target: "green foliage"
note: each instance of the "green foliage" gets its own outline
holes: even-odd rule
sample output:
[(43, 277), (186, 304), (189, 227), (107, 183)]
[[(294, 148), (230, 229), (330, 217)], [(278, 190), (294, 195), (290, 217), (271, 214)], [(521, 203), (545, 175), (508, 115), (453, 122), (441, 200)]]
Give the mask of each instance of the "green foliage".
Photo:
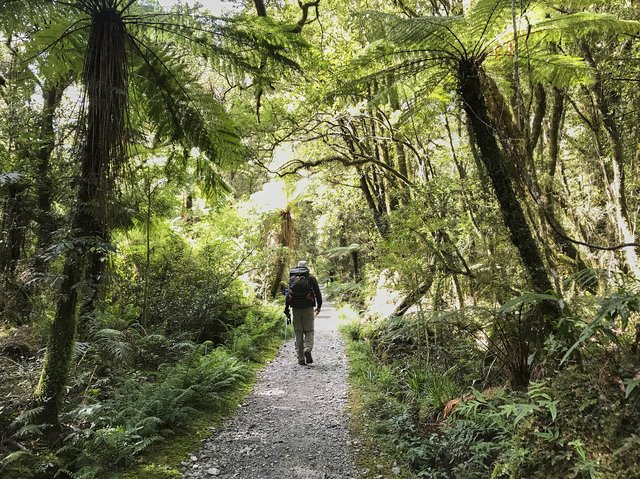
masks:
[[(234, 356), (244, 361), (253, 362), (257, 362), (263, 357), (264, 353), (274, 342), (282, 332), (285, 326), (281, 308), (279, 307), (263, 307), (263, 308), (248, 312), (242, 324), (228, 333), (225, 343)], [(292, 331), (288, 331), (290, 337), (291, 335)]]
[(80, 428), (66, 437), (65, 447), (58, 452), (64, 457), (73, 458), (70, 465), (78, 469), (79, 477), (97, 477), (114, 467), (124, 467), (133, 464), (137, 457), (156, 443), (163, 440), (204, 412), (221, 407), (230, 392), (249, 380), (249, 369), (247, 364), (240, 361), (224, 349), (219, 348), (207, 353), (205, 344), (175, 365), (164, 364), (151, 378), (133, 374), (115, 389), (114, 394), (105, 402), (85, 405), (69, 413), (69, 417), (86, 424), (90, 424), (90, 428)]
[[(512, 477), (542, 478), (559, 477), (573, 478), (634, 477), (638, 474), (636, 442), (640, 403), (637, 391), (638, 378), (630, 379), (618, 371), (637, 371), (637, 366), (624, 355), (606, 359), (598, 355), (588, 363), (555, 372), (552, 378), (532, 382), (526, 392), (509, 391), (501, 387), (491, 387), (480, 390), (469, 386), (474, 375), (484, 367), (481, 354), (469, 355), (448, 371), (442, 367), (459, 346), (467, 352), (470, 346), (461, 336), (451, 336), (445, 351), (439, 353), (435, 341), (438, 324), (431, 316), (429, 355), (414, 341), (422, 327), (412, 327), (416, 318), (396, 318), (371, 325), (356, 323), (342, 329), (349, 341), (351, 381), (362, 401), (363, 414), (369, 419), (364, 434), (379, 447), (410, 465), (418, 477), (469, 479)], [(616, 318), (634, 302), (616, 296), (600, 304)], [(505, 306), (508, 311), (538, 299), (525, 295)], [(468, 370), (467, 374), (460, 374), (459, 368)]]
[[(163, 335), (178, 336), (200, 342), (210, 340), (218, 344), (222, 342), (227, 331), (241, 324), (250, 303), (250, 298), (241, 282), (236, 279), (240, 252), (234, 242), (223, 237), (225, 231), (213, 232), (208, 230), (209, 223), (204, 222), (186, 226), (184, 232), (170, 227), (167, 223), (154, 225), (155, 236), (152, 245), (156, 252), (152, 255), (146, 278), (142, 275), (146, 270), (144, 250), (141, 251), (140, 238), (132, 235), (129, 242), (123, 242), (122, 251), (134, 253), (123, 257), (117, 264), (117, 276), (123, 279), (132, 276), (138, 280), (132, 283), (123, 280), (118, 294), (137, 299), (136, 304), (129, 307), (142, 315), (145, 281), (149, 283), (148, 318), (132, 318), (146, 328), (154, 328)], [(229, 220), (229, 216), (221, 215), (221, 220)], [(198, 243), (198, 248), (192, 247), (191, 243)], [(233, 222), (224, 227), (232, 227)]]
[(342, 303), (353, 304), (364, 304), (364, 292), (362, 284), (354, 282), (331, 282), (325, 286), (325, 290), (327, 297), (338, 304)]
[(600, 307), (593, 320), (584, 327), (577, 341), (571, 346), (562, 359), (562, 362), (566, 361), (571, 355), (575, 351), (586, 341), (595, 336), (614, 342), (618, 342), (617, 326), (616, 322), (620, 322), (619, 331), (623, 332), (628, 329), (630, 318), (635, 314), (640, 313), (640, 296), (637, 291), (632, 291), (622, 290), (600, 300)]

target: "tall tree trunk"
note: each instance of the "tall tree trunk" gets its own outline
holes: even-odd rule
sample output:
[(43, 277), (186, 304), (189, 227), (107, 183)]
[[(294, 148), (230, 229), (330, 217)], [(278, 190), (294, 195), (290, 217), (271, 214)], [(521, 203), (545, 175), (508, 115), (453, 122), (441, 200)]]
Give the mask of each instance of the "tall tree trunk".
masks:
[(376, 229), (382, 238), (387, 238), (389, 231), (386, 214), (378, 204), (371, 190), (370, 184), (366, 172), (358, 168), (359, 180), (359, 184), (373, 218), (373, 221)]
[(435, 264), (437, 260), (433, 257), (427, 269), (429, 273), (429, 276), (413, 290), (407, 294), (400, 304), (398, 304), (390, 316), (403, 316), (408, 310), (422, 299), (429, 291), (432, 287), (436, 272)]
[(479, 150), (481, 159), (491, 180), (505, 224), (510, 233), (514, 245), (518, 251), (534, 291), (541, 293), (546, 293), (554, 291), (537, 245), (525, 217), (524, 213), (518, 200), (510, 177), (507, 172), (506, 163), (504, 158), (491, 129), (486, 105), (482, 95), (482, 89), (479, 72), (479, 66), (471, 61), (464, 61), (460, 63), (458, 74), (459, 89), (463, 102), (463, 107), (471, 124)]
[(31, 256), (28, 267), (30, 274), (27, 282), (21, 281), (17, 284), (21, 301), (19, 308), (25, 320), (31, 315), (32, 305), (32, 298), (39, 288), (41, 281), (33, 281), (33, 279), (42, 277), (47, 269), (47, 264), (42, 255), (43, 251), (51, 245), (53, 233), (58, 226), (55, 216), (52, 210), (54, 191), (53, 179), (51, 171), (51, 157), (56, 144), (56, 138), (54, 126), (55, 113), (61, 101), (64, 91), (70, 83), (69, 79), (52, 82), (46, 81), (43, 87), (43, 104), (41, 114), (38, 121), (39, 139), (39, 145), (36, 152), (28, 152), (36, 165), (36, 176), (35, 180), (37, 205), (35, 235), (36, 233), (36, 253)]
[(25, 207), (25, 194), (27, 190), (27, 185), (23, 178), (11, 183), (6, 186), (7, 194), (3, 210), (2, 232), (7, 236), (4, 245), (4, 251), (1, 256), (2, 260), (2, 268), (8, 280), (13, 282), (16, 269), (24, 248), (26, 236), (26, 227), (27, 221)]
[(17, 277), (18, 265), (23, 255), (25, 245), (28, 220), (28, 214), (26, 204), (27, 183), (22, 178), (5, 186), (7, 194), (3, 207), (2, 222), (2, 236), (4, 236), (3, 247), (0, 251), (0, 271), (3, 275), (2, 284), (0, 312), (14, 324), (21, 325), (26, 323), (28, 316), (24, 310), (25, 301)]
[[(511, 177), (509, 176), (504, 157), (493, 134), (480, 78), (480, 66), (472, 60), (460, 61), (458, 72), (458, 85), (463, 104), (463, 108), (470, 122), (479, 151), (479, 156), (491, 180), (505, 225), (509, 231), (513, 243), (518, 251), (533, 290), (538, 293), (552, 293), (553, 288), (540, 253), (514, 189)], [(528, 386), (533, 365), (526, 359), (541, 347), (548, 333), (552, 330), (551, 325), (546, 316), (557, 317), (560, 312), (557, 303), (552, 301), (543, 301), (530, 311), (523, 325), (517, 331), (516, 335), (508, 340), (516, 340), (523, 346), (514, 352), (514, 360), (505, 363), (509, 369), (511, 386), (516, 389), (522, 389)]]
[(280, 212), (280, 230), (278, 236), (278, 244), (283, 248), (279, 251), (272, 283), (269, 292), (271, 298), (275, 298), (280, 292), (289, 258), (288, 252), (293, 245), (293, 218), (290, 210), (288, 208)]
[[(553, 194), (550, 187), (545, 191), (540, 187), (534, 161), (534, 149), (541, 136), (542, 124), (546, 109), (546, 95), (538, 84), (535, 95), (538, 99), (532, 124), (523, 131), (512, 115), (497, 87), (491, 80), (487, 78), (487, 87), (490, 92), (491, 101), (487, 104), (490, 117), (498, 132), (504, 151), (510, 151), (513, 157), (518, 158), (517, 163), (520, 167), (519, 171), (513, 173), (518, 177), (522, 196), (527, 191), (531, 194), (537, 208), (540, 219), (551, 232), (551, 238), (559, 250), (575, 262), (575, 270), (580, 272), (589, 268), (581, 258), (578, 250), (573, 243), (567, 239), (569, 237), (557, 216)], [(551, 168), (555, 171), (558, 162), (559, 140), (559, 133), (563, 110), (563, 97), (560, 91), (556, 90), (551, 118), (549, 147)], [(593, 280), (588, 280), (584, 285), (588, 290), (593, 291)], [(522, 138), (519, 144), (513, 141), (518, 138)]]
[(51, 243), (51, 236), (57, 225), (52, 216), (53, 192), (53, 179), (51, 173), (51, 156), (55, 147), (56, 139), (54, 127), (55, 112), (60, 104), (63, 94), (70, 81), (60, 81), (52, 84), (45, 82), (43, 89), (43, 97), (44, 101), (40, 123), (40, 139), (41, 143), (37, 153), (37, 177), (36, 181), (37, 191), (38, 217), (37, 241), (38, 249), (46, 248)]
[[(385, 239), (388, 235), (388, 226), (385, 212), (377, 200), (365, 169), (358, 166), (357, 170), (359, 177), (359, 185), (372, 216), (374, 225), (379, 234)], [(338, 120), (342, 130), (342, 137), (349, 151), (354, 158), (356, 157), (356, 146), (354, 143), (350, 128), (356, 129), (354, 125), (348, 125), (343, 118)]]
[[(402, 139), (399, 134), (392, 131), (391, 134), (395, 141), (395, 149), (398, 166), (398, 171), (407, 178), (409, 178), (408, 166), (405, 148), (401, 141)], [(397, 87), (394, 83), (394, 79), (392, 74), (390, 74), (387, 79), (387, 86), (389, 90), (389, 101), (392, 111), (400, 111), (401, 107)], [(401, 193), (400, 198), (402, 202), (406, 203), (410, 192), (411, 191), (405, 188)]]
[[(590, 47), (587, 43), (582, 43), (582, 51), (586, 60), (595, 71), (596, 82), (591, 89), (608, 140), (611, 157), (611, 170), (612, 176), (608, 185), (616, 219), (616, 223), (619, 231), (621, 240), (626, 243), (636, 243), (636, 238), (632, 228), (626, 198), (623, 143), (621, 134), (619, 130), (613, 106), (618, 94), (606, 89), (597, 65), (593, 57)], [(624, 252), (627, 265), (636, 278), (640, 278), (640, 265), (637, 252), (635, 247), (625, 247)]]
[(34, 393), (34, 398), (43, 408), (39, 420), (56, 426), (65, 388), (69, 375), (77, 324), (77, 307), (79, 296), (79, 283), (84, 279), (85, 267), (90, 251), (105, 237), (106, 225), (106, 212), (114, 166), (124, 158), (127, 126), (127, 54), (125, 45), (127, 34), (120, 13), (106, 6), (103, 11), (95, 14), (89, 35), (83, 80), (87, 97), (87, 123), (86, 138), (81, 157), (81, 167), (77, 200), (71, 224), (74, 235), (74, 248), (67, 253), (59, 296), (39, 382)]
[[(562, 226), (556, 219), (555, 206), (555, 194), (552, 190), (553, 181), (550, 181), (547, 189), (541, 197), (541, 205), (543, 212), (543, 219), (549, 224), (552, 236), (562, 252), (564, 254), (575, 262), (575, 272), (588, 270), (588, 266), (583, 260), (576, 246), (571, 242), (567, 240), (568, 235)], [(549, 177), (553, 180), (557, 168), (559, 155), (559, 140), (563, 114), (564, 110), (564, 93), (560, 90), (554, 87), (554, 98), (549, 126), (548, 145), (549, 162), (548, 171)], [(597, 277), (590, 277), (583, 283), (586, 289), (595, 294), (597, 287)]]

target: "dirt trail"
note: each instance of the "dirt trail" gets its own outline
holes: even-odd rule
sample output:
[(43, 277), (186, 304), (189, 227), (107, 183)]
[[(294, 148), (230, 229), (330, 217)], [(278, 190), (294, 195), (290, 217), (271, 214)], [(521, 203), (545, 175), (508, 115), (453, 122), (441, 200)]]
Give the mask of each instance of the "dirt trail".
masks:
[(253, 393), (246, 399), (238, 413), (224, 424), (211, 438), (203, 442), (201, 449), (184, 462), (183, 477), (189, 479), (218, 478), (265, 479), (340, 479), (359, 478), (350, 452), (355, 440), (347, 431), (347, 417), (344, 409), (347, 403), (346, 360), (343, 342), (337, 331), (337, 312), (328, 303), (324, 303), (321, 314), (316, 317), (315, 328), (314, 364), (307, 366), (298, 365), (293, 341), (289, 340), (281, 349), (275, 359), (260, 373)]

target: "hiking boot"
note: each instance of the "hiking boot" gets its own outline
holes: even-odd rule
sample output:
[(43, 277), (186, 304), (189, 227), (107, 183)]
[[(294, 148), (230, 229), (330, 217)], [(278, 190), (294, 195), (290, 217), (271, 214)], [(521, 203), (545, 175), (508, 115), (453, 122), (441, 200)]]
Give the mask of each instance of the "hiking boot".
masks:
[(304, 359), (299, 359), (298, 362), (299, 365), (306, 365), (306, 363)]
[(311, 351), (305, 351), (304, 353), (306, 360), (306, 364), (310, 364), (314, 362), (313, 361), (311, 354)]

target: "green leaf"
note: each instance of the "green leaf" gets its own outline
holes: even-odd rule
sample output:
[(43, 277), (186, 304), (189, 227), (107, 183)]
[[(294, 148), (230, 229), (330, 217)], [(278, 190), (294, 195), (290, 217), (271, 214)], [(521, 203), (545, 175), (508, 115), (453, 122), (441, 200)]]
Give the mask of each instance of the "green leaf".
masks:
[(504, 303), (498, 310), (502, 313), (508, 313), (513, 312), (519, 310), (522, 306), (526, 305), (535, 304), (539, 303), (543, 301), (557, 301), (557, 297), (553, 295), (549, 294), (531, 293), (526, 293)]
[(623, 382), (626, 384), (625, 393), (625, 398), (629, 398), (632, 393), (635, 389), (636, 387), (640, 385), (640, 378), (636, 378), (632, 379), (627, 379)]

